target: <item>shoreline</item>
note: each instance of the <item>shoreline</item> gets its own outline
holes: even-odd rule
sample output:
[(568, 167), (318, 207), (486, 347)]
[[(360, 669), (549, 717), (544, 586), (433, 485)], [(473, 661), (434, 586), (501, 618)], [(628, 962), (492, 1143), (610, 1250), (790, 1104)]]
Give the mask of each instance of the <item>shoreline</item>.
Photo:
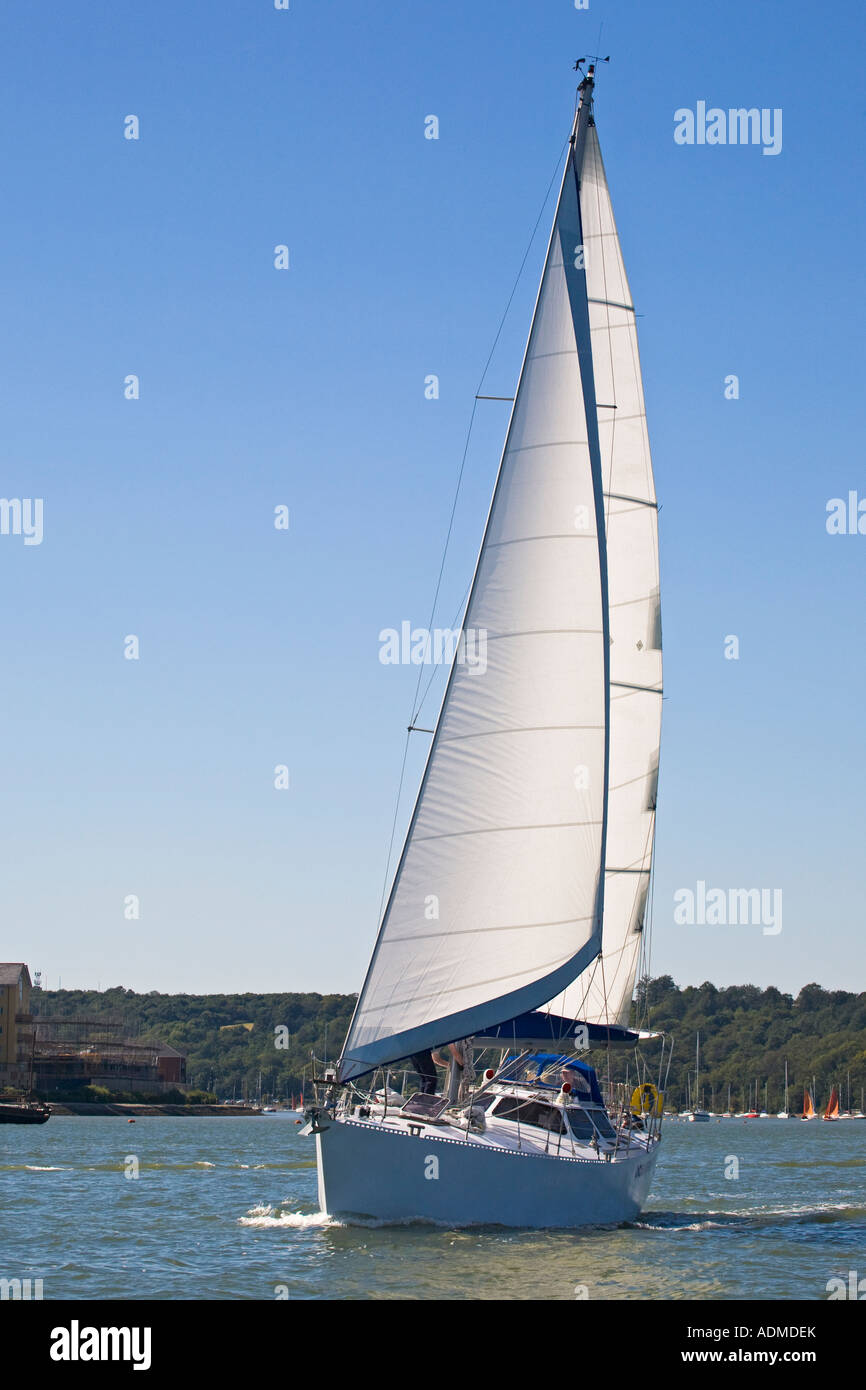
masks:
[(107, 1102), (70, 1102), (48, 1102), (52, 1117), (56, 1115), (73, 1116), (123, 1116), (130, 1118), (157, 1116), (188, 1117), (204, 1117), (223, 1116), (236, 1117), (259, 1116), (263, 1113), (261, 1107), (200, 1104), (196, 1105)]

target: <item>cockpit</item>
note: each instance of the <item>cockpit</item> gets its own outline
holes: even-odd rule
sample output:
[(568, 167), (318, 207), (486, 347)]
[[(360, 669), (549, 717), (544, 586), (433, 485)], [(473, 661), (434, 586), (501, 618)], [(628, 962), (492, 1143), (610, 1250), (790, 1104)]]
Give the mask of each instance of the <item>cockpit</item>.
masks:
[[(559, 1054), (534, 1054), (525, 1058), (514, 1058), (512, 1067), (506, 1066), (507, 1084), (514, 1087), (518, 1094), (496, 1094), (484, 1098), (487, 1115), (491, 1118), (571, 1137), (575, 1142), (596, 1145), (616, 1142), (616, 1133), (604, 1107), (596, 1075), (593, 1069), (572, 1056)], [(549, 1102), (538, 1094), (545, 1091), (552, 1092)], [(521, 1094), (525, 1087), (531, 1094)]]

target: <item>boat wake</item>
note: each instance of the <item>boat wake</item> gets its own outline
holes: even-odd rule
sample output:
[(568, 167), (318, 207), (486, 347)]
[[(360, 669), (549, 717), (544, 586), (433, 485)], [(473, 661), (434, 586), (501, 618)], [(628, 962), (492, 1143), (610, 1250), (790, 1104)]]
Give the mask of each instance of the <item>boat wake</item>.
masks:
[[(370, 1230), (374, 1229), (415, 1226), (439, 1228), (449, 1230), (454, 1229), (454, 1223), (423, 1218), (411, 1218), (393, 1219), (356, 1216), (338, 1219), (318, 1211), (306, 1213), (284, 1209), (277, 1205), (265, 1204), (251, 1208), (245, 1216), (239, 1219), (239, 1224), (250, 1227), (292, 1229), (339, 1229), (350, 1227)], [(500, 1229), (496, 1227), (469, 1226), (471, 1230)]]
[[(866, 1166), (866, 1158), (825, 1159), (822, 1155), (821, 1164), (822, 1168), (846, 1168)], [(814, 1159), (795, 1159), (793, 1160), (781, 1160), (776, 1163), (777, 1167), (792, 1168), (814, 1168)]]
[(746, 1230), (777, 1226), (857, 1221), (866, 1217), (866, 1209), (852, 1205), (829, 1205), (823, 1206), (791, 1207), (725, 1212), (709, 1212), (697, 1217), (687, 1213), (661, 1212), (646, 1214), (642, 1220), (629, 1223), (633, 1229), (673, 1232), (700, 1232), (708, 1230)]
[(272, 1228), (293, 1229), (336, 1228), (344, 1224), (319, 1211), (306, 1213), (284, 1210), (278, 1206), (266, 1204), (250, 1208), (246, 1216), (239, 1218), (239, 1225), (263, 1229)]

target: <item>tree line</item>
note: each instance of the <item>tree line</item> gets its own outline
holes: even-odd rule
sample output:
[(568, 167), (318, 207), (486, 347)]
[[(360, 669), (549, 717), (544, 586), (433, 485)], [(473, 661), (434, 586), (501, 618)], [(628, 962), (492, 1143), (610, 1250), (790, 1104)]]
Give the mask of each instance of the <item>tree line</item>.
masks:
[[(845, 1108), (850, 1075), (851, 1109), (859, 1108), (866, 1083), (866, 994), (824, 989), (816, 983), (806, 984), (795, 997), (772, 986), (763, 990), (750, 984), (718, 988), (710, 982), (679, 988), (670, 975), (640, 980), (632, 1015), (633, 1024), (663, 1032), (675, 1041), (665, 1101), (670, 1108), (684, 1109), (693, 1082), (696, 1033), (700, 1033), (700, 1069), (698, 1105), (718, 1111), (726, 1110), (729, 1085), (733, 1111), (748, 1109), (750, 1095), (760, 1111), (765, 1105), (771, 1114), (783, 1108), (786, 1060), (788, 1069), (790, 1111), (802, 1111), (804, 1089), (808, 1087), (817, 1105), (825, 1105), (833, 1085), (840, 1087), (842, 1104)], [(652, 1043), (643, 1047), (648, 1059), (652, 1056)]]
[[(696, 1033), (702, 1036), (698, 1103), (720, 1111), (726, 1109), (729, 1085), (733, 1110), (747, 1109), (757, 1094), (757, 1109), (764, 1108), (764, 1084), (771, 1113), (782, 1107), (786, 1058), (788, 1065), (790, 1110), (801, 1109), (803, 1088), (815, 1084), (816, 1104), (824, 1104), (834, 1083), (841, 1088), (843, 1107), (850, 1073), (851, 1108), (859, 1108), (866, 1081), (866, 993), (829, 991), (811, 982), (793, 996), (773, 987), (700, 985), (679, 987), (669, 975), (639, 981), (631, 1024), (665, 1033), (674, 1044), (666, 1092), (666, 1107), (684, 1109), (694, 1079)], [(312, 1075), (311, 1054), (321, 1061), (335, 1061), (343, 1044), (357, 996), (353, 995), (301, 993), (190, 995), (134, 992), (121, 986), (103, 991), (33, 991), (32, 1010), (44, 1015), (122, 1018), (127, 1038), (168, 1043), (187, 1057), (187, 1085), (226, 1099), (258, 1095), (260, 1074), (262, 1098), (290, 1099)], [(603, 1075), (619, 1081), (635, 1075), (635, 1061), (632, 1049), (595, 1049), (587, 1058)], [(650, 1079), (657, 1080), (658, 1043), (641, 1044)]]

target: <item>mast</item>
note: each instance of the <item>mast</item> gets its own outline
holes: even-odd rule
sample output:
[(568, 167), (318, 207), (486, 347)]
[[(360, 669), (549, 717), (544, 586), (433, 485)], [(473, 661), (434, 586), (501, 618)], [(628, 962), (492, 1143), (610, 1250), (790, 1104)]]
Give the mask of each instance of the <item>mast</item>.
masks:
[[(588, 68), (586, 75), (579, 84), (577, 89), (580, 97), (574, 123), (572, 138), (572, 144), (577, 146), (576, 155), (582, 155), (586, 137), (586, 133), (591, 115), (595, 77), (595, 64), (591, 63)], [(578, 159), (577, 168), (581, 168)], [(579, 63), (574, 66), (579, 69)]]

